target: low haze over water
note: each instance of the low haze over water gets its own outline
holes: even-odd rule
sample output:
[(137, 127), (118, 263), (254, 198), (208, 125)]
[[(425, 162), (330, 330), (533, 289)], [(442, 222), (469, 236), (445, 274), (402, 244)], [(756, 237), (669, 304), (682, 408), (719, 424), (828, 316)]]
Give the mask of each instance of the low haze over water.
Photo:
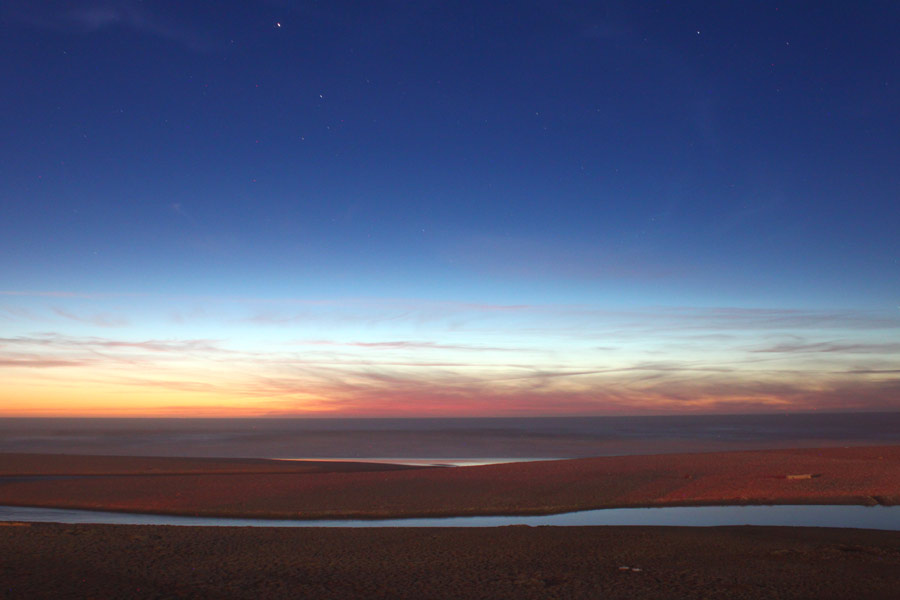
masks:
[(400, 419), (0, 419), (0, 452), (76, 453), (114, 455), (304, 458), (441, 458), (525, 457), (564, 458), (612, 455), (771, 448), (893, 444), (900, 442), (900, 412), (876, 413), (620, 417)]

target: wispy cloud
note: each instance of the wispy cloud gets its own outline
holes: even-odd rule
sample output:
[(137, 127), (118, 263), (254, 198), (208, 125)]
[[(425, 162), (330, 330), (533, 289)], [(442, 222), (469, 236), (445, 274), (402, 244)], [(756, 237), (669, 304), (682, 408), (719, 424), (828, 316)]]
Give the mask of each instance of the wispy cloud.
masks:
[(142, 34), (168, 39), (194, 51), (210, 51), (213, 47), (212, 40), (206, 32), (186, 24), (173, 15), (167, 13), (159, 2), (135, 0), (91, 0), (80, 2), (69, 2), (62, 0), (43, 0), (37, 3), (26, 0), (10, 0), (3, 11), (16, 20), (33, 26), (52, 30), (87, 34), (115, 27), (125, 28)]
[(900, 318), (891, 313), (859, 310), (819, 310), (805, 309), (727, 307), (670, 307), (648, 308), (637, 311), (622, 311), (618, 313), (626, 324), (630, 322), (638, 326), (642, 321), (653, 327), (688, 331), (703, 330), (726, 333), (738, 330), (752, 329), (756, 331), (802, 329), (855, 329), (900, 328)]
[[(179, 302), (191, 302), (195, 313), (204, 311), (211, 306), (227, 304), (245, 309), (249, 313), (230, 320), (263, 325), (281, 325), (325, 318), (335, 321), (362, 322), (416, 321), (431, 322), (460, 317), (477, 317), (534, 319), (536, 326), (544, 322), (554, 329), (567, 324), (581, 330), (585, 324), (612, 325), (644, 335), (650, 330), (659, 332), (680, 331), (697, 339), (727, 340), (737, 331), (748, 330), (760, 331), (802, 329), (900, 329), (900, 316), (893, 311), (841, 309), (767, 308), (731, 306), (649, 306), (630, 308), (583, 304), (510, 304), (469, 301), (448, 301), (423, 298), (386, 298), (346, 297), (326, 298), (176, 295), (127, 293), (104, 293), (58, 290), (0, 290), (0, 296), (43, 297), (97, 300), (124, 298), (144, 300), (172, 305)], [(203, 312), (207, 318), (214, 317), (211, 312)], [(178, 312), (180, 319), (185, 320), (186, 316)]]
[(5, 319), (14, 320), (19, 320), (36, 321), (40, 319), (35, 315), (33, 311), (23, 307), (11, 306), (2, 306), (1, 308), (6, 315), (2, 315)]
[(217, 340), (201, 339), (173, 340), (122, 340), (94, 337), (79, 337), (67, 336), (51, 333), (37, 335), (0, 338), (0, 344), (66, 348), (133, 349), (154, 352), (180, 353), (196, 351), (201, 352), (228, 352), (224, 348), (220, 347)]
[(0, 356), (0, 367), (15, 367), (38, 368), (67, 367), (77, 367), (89, 364), (82, 360), (72, 360), (39, 358), (7, 358)]
[[(181, 307), (182, 323), (165, 334), (146, 338), (127, 329), (104, 331), (99, 328), (128, 324), (118, 314), (121, 295), (5, 291), (6, 303), (18, 310), (18, 295), (33, 294), (38, 300), (21, 304), (30, 315), (62, 329), (16, 334), (12, 328), (0, 341), (0, 368), (24, 385), (56, 386), (62, 396), (79, 386), (151, 392), (135, 395), (162, 400), (167, 394), (193, 404), (192, 397), (254, 408), (257, 413), (363, 415), (604, 414), (891, 408), (896, 402), (898, 345), (881, 333), (900, 328), (900, 319), (889, 311), (722, 307), (610, 307), (569, 304), (502, 304), (385, 298), (262, 298), (179, 296), (146, 296), (140, 315), (151, 305), (165, 317)], [(297, 328), (248, 327), (247, 315), (264, 315), (272, 322), (303, 317)], [(223, 339), (203, 336), (218, 321)], [(85, 330), (98, 335), (71, 335)], [(191, 319), (205, 321), (197, 329)]]
[(826, 353), (851, 353), (855, 354), (872, 353), (884, 354), (889, 353), (900, 353), (900, 343), (856, 343), (834, 342), (815, 342), (813, 343), (783, 343), (751, 350), (751, 352), (764, 353), (799, 353), (803, 354)]
[[(522, 368), (526, 366), (506, 363), (486, 363), (478, 361), (426, 359), (393, 355), (369, 357), (351, 352), (327, 352), (261, 351), (237, 350), (225, 347), (220, 339), (167, 339), (133, 340), (86, 336), (68, 336), (55, 333), (42, 333), (30, 335), (0, 338), (0, 347), (20, 348), (25, 350), (40, 348), (48, 355), (82, 358), (90, 357), (97, 365), (96, 356), (102, 357), (111, 363), (124, 362), (147, 366), (158, 360), (167, 361), (193, 359), (231, 365), (231, 369), (262, 370), (303, 370), (311, 375), (328, 373), (330, 369), (362, 369), (371, 367), (428, 369), (441, 368), (472, 368), (474, 364), (482, 368)], [(351, 350), (359, 347), (335, 344), (335, 347)]]
[(251, 378), (230, 387), (229, 392), (252, 402), (263, 399), (261, 406), (281, 405), (278, 410), (290, 412), (293, 401), (298, 415), (306, 410), (362, 415), (405, 415), (604, 414), (628, 414), (794, 410), (861, 410), (890, 409), (895, 406), (900, 378), (877, 379), (851, 374), (776, 370), (747, 372), (710, 365), (671, 362), (634, 364), (621, 368), (591, 370), (518, 368), (495, 374), (475, 369), (431, 369), (419, 372), (386, 367), (348, 368), (311, 369), (289, 374)]
[(118, 378), (114, 381), (119, 384), (131, 385), (140, 388), (159, 388), (176, 391), (187, 392), (216, 393), (220, 394), (224, 391), (224, 387), (210, 382), (190, 380), (156, 380), (148, 378), (134, 377), (129, 378)]
[[(266, 406), (280, 405), (278, 412), (302, 414), (312, 406), (318, 411), (371, 416), (407, 415), (413, 405), (417, 415), (497, 415), (658, 414), (677, 413), (802, 411), (817, 410), (889, 410), (895, 407), (900, 380), (882, 382), (860, 381), (836, 381), (810, 385), (801, 382), (699, 381), (663, 381), (650, 385), (637, 386), (618, 381), (575, 387), (498, 387), (471, 380), (433, 382), (419, 379), (393, 376), (380, 376), (328, 385), (315, 385), (307, 381), (287, 379), (260, 381), (241, 390), (244, 395), (268, 398)], [(310, 397), (319, 399), (311, 403)]]
[[(241, 414), (255, 414), (414, 415), (476, 415), (627, 414), (793, 410), (864, 410), (894, 408), (900, 383), (896, 370), (862, 366), (841, 370), (813, 370), (760, 367), (754, 370), (715, 361), (642, 361), (580, 369), (564, 364), (549, 366), (429, 361), (366, 361), (354, 356), (298, 356), (291, 353), (229, 353), (212, 340), (120, 340), (100, 338), (77, 338), (46, 334), (33, 336), (0, 338), (0, 345), (23, 351), (0, 356), (0, 368), (30, 367), (37, 368), (90, 366), (92, 370), (81, 375), (82, 380), (124, 388), (164, 390), (219, 399), (226, 405), (242, 406)], [(92, 369), (117, 360), (127, 362), (129, 356), (141, 357), (135, 367), (119, 362), (114, 370), (96, 371)], [(46, 348), (46, 352), (28, 352), (30, 348)], [(197, 355), (201, 362), (184, 361)]]
[(58, 307), (53, 307), (52, 311), (57, 315), (73, 321), (95, 325), (101, 327), (121, 327), (129, 325), (129, 321), (123, 317), (119, 317), (107, 314), (97, 314), (85, 316), (75, 314), (71, 312)]
[(426, 341), (398, 340), (370, 342), (358, 341), (343, 342), (330, 340), (296, 340), (293, 344), (305, 346), (330, 346), (354, 348), (365, 348), (391, 350), (450, 350), (504, 352), (518, 350), (515, 348), (490, 346), (455, 344), (448, 344)]

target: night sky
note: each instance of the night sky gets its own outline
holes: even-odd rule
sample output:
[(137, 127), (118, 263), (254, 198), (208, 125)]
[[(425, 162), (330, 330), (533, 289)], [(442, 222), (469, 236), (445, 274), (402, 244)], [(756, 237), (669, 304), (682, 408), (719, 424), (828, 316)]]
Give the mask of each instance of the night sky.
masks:
[(894, 410), (900, 407), (900, 6), (892, 2), (223, 1), (5, 1), (0, 14), (0, 415), (325, 416), (509, 416)]

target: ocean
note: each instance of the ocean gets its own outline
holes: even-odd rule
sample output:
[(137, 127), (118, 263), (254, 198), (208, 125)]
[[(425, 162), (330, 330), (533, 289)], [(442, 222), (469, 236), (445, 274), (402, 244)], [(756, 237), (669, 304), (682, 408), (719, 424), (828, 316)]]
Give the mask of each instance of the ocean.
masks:
[(617, 455), (778, 448), (900, 444), (900, 412), (880, 413), (803, 413), (754, 415), (599, 417), (386, 419), (288, 418), (189, 419), (135, 418), (0, 418), (0, 452), (59, 453), (106, 455), (283, 458), (570, 458)]

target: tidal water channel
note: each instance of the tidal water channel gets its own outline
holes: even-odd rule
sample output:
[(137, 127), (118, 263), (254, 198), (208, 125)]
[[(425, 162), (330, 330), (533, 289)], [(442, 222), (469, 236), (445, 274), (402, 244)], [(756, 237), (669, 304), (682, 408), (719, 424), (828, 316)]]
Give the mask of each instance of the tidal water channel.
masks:
[(519, 525), (548, 526), (652, 525), (657, 526), (730, 526), (739, 525), (828, 527), (900, 530), (900, 506), (814, 505), (759, 505), (755, 506), (717, 506), (605, 509), (536, 516), (495, 516), (353, 520), (295, 520), (197, 517), (28, 507), (0, 506), (0, 521), (31, 522), (49, 522), (75, 524), (103, 524), (258, 527), (489, 527)]

